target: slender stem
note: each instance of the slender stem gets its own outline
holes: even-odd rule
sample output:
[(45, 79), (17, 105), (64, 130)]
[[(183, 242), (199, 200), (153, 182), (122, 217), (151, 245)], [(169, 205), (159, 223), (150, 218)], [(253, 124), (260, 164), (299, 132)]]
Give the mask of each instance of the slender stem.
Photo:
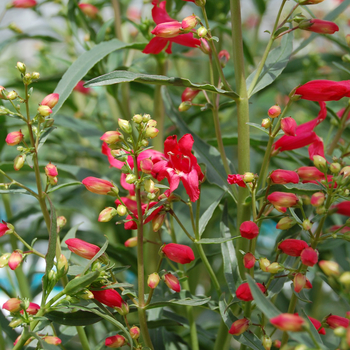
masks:
[(183, 225), (180, 220), (172, 209), (168, 211), (170, 212), (169, 213), (173, 216), (180, 226), (184, 232), (191, 241), (195, 241), (195, 239), (191, 235), (186, 229)]
[(224, 350), (229, 349), (229, 347), (231, 336), (228, 332), (228, 329), (226, 325), (222, 319), (220, 322), (220, 323), (218, 331), (213, 350)]
[(5, 15), (7, 11), (7, 9), (6, 7), (0, 15), (0, 22), (1, 22)]
[(286, 17), (280, 24), (281, 25), (278, 25), (277, 29), (281, 28), (287, 21), (289, 18), (297, 8), (300, 4), (298, 2), (292, 9)]
[(88, 340), (85, 332), (84, 327), (80, 326), (76, 326), (76, 327), (80, 341), (80, 343), (82, 347), (83, 350), (90, 350), (90, 348)]
[(321, 349), (320, 345), (319, 344), (315, 338), (312, 332), (308, 327), (306, 330), (313, 342), (316, 348), (317, 349)]
[(14, 231), (12, 234), (20, 241), (24, 244), (24, 246), (28, 248), (32, 253), (44, 259), (45, 259), (45, 256), (39, 252), (37, 251), (33, 248), (21, 237), (17, 234), (18, 233)]
[(38, 197), (37, 193), (36, 193), (29, 188), (13, 179), (3, 171), (0, 168), (0, 174), (4, 175), (7, 178), (12, 182), (11, 185), (16, 185), (26, 190), (32, 194), (37, 200), (38, 198)]
[[(248, 96), (250, 97), (255, 87), (260, 75), (262, 71), (267, 58), (273, 43), (275, 39), (275, 35), (274, 34), (277, 28), (279, 19), (284, 6), (287, 0), (283, 0), (280, 7), (270, 38), (268, 43), (261, 60), (257, 69), (254, 77), (250, 85), (248, 92)], [(233, 36), (235, 35), (237, 34), (233, 34)], [(231, 0), (232, 3), (233, 0)]]

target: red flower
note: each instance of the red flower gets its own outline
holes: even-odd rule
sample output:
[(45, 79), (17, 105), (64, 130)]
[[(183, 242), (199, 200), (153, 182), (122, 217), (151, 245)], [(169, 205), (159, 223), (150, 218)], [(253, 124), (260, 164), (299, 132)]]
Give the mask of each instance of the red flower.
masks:
[(123, 303), (125, 303), (120, 295), (116, 290), (112, 289), (104, 289), (106, 290), (96, 291), (91, 291), (93, 294), (95, 299), (100, 302), (112, 308), (122, 308)]
[(256, 259), (254, 255), (251, 253), (249, 252), (245, 254), (243, 259), (244, 267), (248, 269), (250, 269), (254, 266)]
[(309, 155), (309, 159), (313, 161), (314, 156), (316, 156), (317, 155), (322, 157), (325, 158), (324, 149), (324, 145), (322, 140), (320, 139), (315, 141), (311, 144), (310, 145), (308, 149)]
[(285, 134), (285, 135), (290, 136), (296, 136), (296, 132), (297, 124), (295, 120), (291, 117), (286, 117), (281, 120), (281, 128)]
[(240, 227), (240, 233), (242, 237), (249, 239), (253, 239), (258, 236), (259, 232), (259, 228), (254, 222), (250, 221), (246, 221), (242, 223)]
[(281, 314), (278, 316), (270, 319), (271, 324), (275, 326), (277, 328), (283, 331), (293, 331), (293, 332), (297, 331), (301, 331), (303, 326), (305, 322), (300, 316), (292, 314), (284, 313), (285, 314)]
[(339, 27), (334, 23), (330, 21), (327, 21), (319, 19), (311, 19), (309, 20), (305, 20), (300, 23), (299, 28), (305, 30), (317, 33), (324, 34), (333, 34), (338, 31), (339, 31)]
[(77, 91), (83, 94), (87, 95), (93, 90), (90, 88), (85, 88), (84, 86), (85, 82), (83, 81), (79, 81), (76, 86), (75, 86), (73, 90), (76, 91)]
[(185, 264), (189, 263), (195, 259), (193, 251), (191, 248), (185, 245), (178, 244), (174, 243), (170, 243), (170, 244), (165, 245), (162, 250), (166, 257), (173, 261), (181, 264)]
[(325, 329), (322, 327), (320, 330), (321, 325), (321, 322), (316, 319), (312, 317), (308, 316), (308, 317), (316, 329), (317, 329), (319, 334), (325, 335), (326, 333)]
[(295, 92), (296, 95), (301, 95), (301, 99), (313, 101), (335, 101), (339, 100), (344, 97), (350, 97), (350, 80), (341, 81), (321, 80), (313, 80), (297, 88)]
[(296, 239), (286, 239), (278, 245), (278, 249), (282, 250), (283, 252), (284, 253), (290, 256), (294, 256), (297, 257), (301, 255), (302, 251), (306, 248), (308, 248), (308, 244), (305, 241)]
[(339, 316), (335, 315), (331, 315), (326, 318), (326, 322), (330, 328), (334, 329), (338, 327), (342, 327), (347, 328), (349, 325), (349, 319)]
[[(340, 119), (342, 118), (345, 111), (345, 108), (343, 108), (336, 113), (336, 114)], [(347, 120), (349, 120), (350, 118), (350, 111), (349, 111), (347, 116), (346, 119)]]
[(181, 96), (181, 98), (182, 102), (187, 101), (192, 101), (197, 95), (201, 90), (197, 90), (187, 87), (183, 92)]
[(281, 207), (286, 208), (294, 206), (298, 203), (298, 198), (295, 194), (291, 193), (279, 192), (276, 191), (267, 196), (267, 200), (276, 207)]
[(153, 167), (154, 177), (160, 181), (167, 177), (171, 189), (164, 192), (167, 196), (177, 188), (181, 180), (191, 201), (195, 202), (199, 197), (200, 192), (199, 187), (199, 182), (203, 181), (204, 176), (195, 156), (191, 152), (194, 141), (191, 134), (186, 134), (177, 142), (177, 135), (169, 136), (164, 143), (164, 154), (167, 160), (157, 162)]
[(246, 185), (244, 181), (242, 176), (238, 174), (229, 174), (227, 180), (228, 183), (232, 185), (232, 184), (236, 184), (241, 187), (246, 187)]
[(336, 212), (339, 214), (347, 216), (350, 216), (350, 201), (344, 201), (340, 203), (339, 203), (334, 206), (335, 209), (336, 207)]
[(30, 8), (36, 6), (37, 4), (36, 0), (13, 0), (11, 4), (10, 5), (16, 8)]
[(315, 167), (310, 166), (310, 167), (304, 166), (306, 167), (300, 167), (297, 171), (298, 174), (302, 181), (307, 181), (320, 180), (324, 179), (324, 173), (323, 173)]
[(270, 174), (270, 178), (274, 184), (280, 184), (295, 183), (293, 184), (299, 183), (299, 178), (298, 174), (294, 171), (290, 171), (281, 169), (277, 169)]
[(123, 346), (125, 342), (125, 338), (123, 336), (116, 334), (118, 335), (111, 336), (106, 338), (105, 341), (105, 346), (111, 348), (119, 348)]
[(240, 335), (246, 331), (249, 327), (250, 322), (249, 319), (243, 318), (244, 319), (239, 319), (234, 322), (233, 323), (228, 333), (236, 336)]
[[(39, 311), (40, 307), (38, 304), (30, 302), (30, 303), (27, 309), (26, 308), (26, 312), (30, 315), (34, 315)], [(23, 316), (24, 312), (23, 310), (22, 310), (20, 312)]]
[(164, 281), (168, 287), (176, 292), (180, 292), (181, 290), (181, 286), (179, 281), (173, 274), (169, 273), (168, 273), (163, 276)]
[(14, 227), (10, 224), (6, 222), (3, 220), (1, 224), (0, 222), (0, 237), (6, 234), (10, 234), (14, 231)]
[(312, 248), (310, 247), (306, 247), (302, 252), (300, 256), (301, 256), (301, 260), (304, 265), (312, 267), (313, 266), (318, 262), (318, 252)]
[[(180, 34), (174, 37), (166, 38), (157, 36), (151, 39), (149, 43), (143, 51), (143, 53), (150, 54), (158, 54), (168, 45), (166, 52), (170, 54), (172, 53), (171, 48), (174, 42), (181, 45), (194, 48), (199, 47), (201, 43), (200, 40), (193, 37), (193, 33), (189, 33), (185, 34)], [(176, 22), (177, 21), (170, 17), (166, 11), (165, 7), (166, 5), (166, 1), (161, 1), (158, 7), (159, 0), (152, 0), (153, 7), (152, 12), (152, 17), (155, 23), (158, 25), (169, 22)], [(181, 27), (180, 22), (179, 23)]]
[(85, 186), (87, 190), (93, 193), (106, 195), (109, 194), (114, 186), (112, 183), (106, 180), (101, 179), (93, 177), (86, 177), (82, 182)]
[[(242, 284), (237, 288), (236, 293), (237, 298), (244, 301), (252, 301), (253, 299), (253, 297), (248, 283), (247, 282)], [(266, 288), (260, 283), (256, 283), (260, 290), (264, 293), (266, 292)]]

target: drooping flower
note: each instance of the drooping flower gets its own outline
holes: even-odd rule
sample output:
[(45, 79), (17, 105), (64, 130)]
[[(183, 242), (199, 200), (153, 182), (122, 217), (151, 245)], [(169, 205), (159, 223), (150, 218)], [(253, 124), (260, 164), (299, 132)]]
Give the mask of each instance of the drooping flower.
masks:
[[(242, 284), (237, 288), (236, 293), (237, 298), (244, 301), (252, 301), (253, 299), (253, 297), (248, 283), (246, 282)], [(256, 283), (260, 290), (264, 293), (266, 292), (266, 288), (260, 283)]]
[(191, 248), (185, 245), (178, 244), (174, 243), (169, 243), (164, 246), (162, 250), (166, 257), (173, 261), (181, 264), (185, 264), (189, 263), (195, 259), (193, 251)]
[(250, 322), (249, 319), (244, 318), (242, 319), (236, 320), (232, 325), (228, 333), (236, 336), (240, 335), (246, 331), (249, 327)]
[(333, 22), (319, 19), (307, 19), (309, 20), (304, 20), (298, 24), (300, 29), (309, 31), (321, 34), (333, 34), (338, 31), (339, 31), (339, 27)]
[[(195, 48), (200, 46), (201, 44), (200, 40), (193, 37), (193, 33), (188, 33), (186, 34), (180, 34), (176, 36), (172, 37), (166, 37), (154, 36), (148, 44), (143, 51), (143, 53), (150, 54), (158, 54), (167, 46), (166, 52), (170, 54), (172, 53), (171, 47), (173, 42), (184, 46), (191, 47)], [(177, 22), (181, 28), (181, 23), (170, 17), (165, 9), (166, 5), (166, 1), (159, 2), (159, 0), (153, 0), (152, 3), (153, 7), (152, 12), (152, 17), (157, 26), (160, 25), (165, 26), (162, 24), (171, 22)]]
[(339, 316), (335, 315), (331, 315), (327, 317), (325, 321), (331, 329), (334, 329), (338, 327), (342, 327), (347, 328), (349, 325), (349, 319)]
[(296, 132), (297, 124), (295, 120), (291, 117), (286, 117), (281, 120), (281, 128), (285, 134), (285, 135), (290, 136), (296, 136)]
[(186, 134), (177, 142), (177, 135), (169, 136), (164, 143), (164, 154), (167, 159), (156, 163), (153, 167), (154, 177), (160, 181), (167, 177), (171, 189), (166, 191), (165, 194), (168, 195), (174, 191), (178, 187), (180, 180), (181, 180), (189, 197), (192, 202), (195, 202), (199, 197), (200, 192), (199, 187), (199, 183), (205, 178), (195, 156), (191, 152), (194, 140), (191, 134)]
[(296, 256), (294, 257), (300, 256), (303, 250), (308, 247), (308, 245), (305, 241), (296, 239), (287, 239), (283, 241), (278, 245), (278, 249), (282, 250), (283, 252), (284, 253), (290, 256)]
[(301, 331), (303, 326), (305, 322), (300, 316), (292, 314), (284, 313), (285, 314), (281, 314), (278, 316), (270, 319), (271, 324), (277, 328), (283, 331), (290, 331), (294, 332)]

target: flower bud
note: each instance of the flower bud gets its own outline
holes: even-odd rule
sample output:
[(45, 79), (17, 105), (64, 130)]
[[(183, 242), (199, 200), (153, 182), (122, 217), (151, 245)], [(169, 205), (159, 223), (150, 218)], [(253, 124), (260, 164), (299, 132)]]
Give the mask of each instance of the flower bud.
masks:
[(301, 290), (305, 287), (306, 281), (306, 277), (305, 275), (301, 273), (297, 273), (294, 277), (293, 283), (294, 285), (294, 289), (296, 293), (300, 293)]
[(292, 171), (285, 170), (281, 169), (276, 169), (278, 170), (274, 170), (270, 175), (270, 178), (273, 184), (283, 184), (292, 183), (296, 184), (299, 183), (300, 180), (298, 175), (296, 172)]
[(150, 287), (148, 288), (154, 289), (158, 286), (160, 279), (159, 275), (157, 274), (159, 273), (153, 273), (148, 276), (147, 285)]
[(189, 31), (197, 26), (198, 20), (197, 22), (197, 18), (194, 14), (183, 19), (181, 24), (183, 29), (187, 31)]
[(23, 319), (19, 318), (14, 318), (9, 324), (9, 325), (11, 328), (15, 328), (19, 326), (23, 323)]
[(0, 99), (4, 99), (8, 98), (6, 96), (7, 92), (5, 88), (2, 86), (0, 86)]
[(290, 331), (294, 332), (301, 331), (303, 326), (305, 322), (304, 321), (300, 316), (286, 313), (282, 314), (278, 316), (270, 319), (271, 324), (277, 328), (283, 331)]
[(152, 220), (152, 228), (154, 232), (158, 232), (159, 230), (162, 226), (165, 220), (166, 215), (167, 214), (163, 213), (155, 216)]
[(144, 114), (143, 117), (142, 121), (146, 123), (146, 122), (150, 121), (151, 117), (149, 114)]
[(124, 243), (125, 247), (130, 248), (137, 246), (137, 237), (133, 237), (131, 238), (130, 238)]
[(200, 38), (201, 43), (200, 46), (201, 51), (206, 54), (210, 54), (211, 53), (211, 49), (207, 41), (208, 40), (206, 40), (202, 38)]
[(60, 229), (64, 227), (66, 225), (67, 221), (67, 219), (63, 216), (59, 216), (56, 221), (57, 223), (57, 232), (60, 232)]
[(273, 105), (275, 106), (270, 107), (267, 114), (268, 114), (269, 117), (273, 118), (277, 118), (281, 113), (281, 108), (277, 105)]
[(323, 260), (319, 261), (319, 266), (322, 270), (327, 276), (338, 276), (340, 275), (339, 264), (333, 261), (330, 261)]
[(255, 256), (251, 253), (249, 252), (245, 254), (243, 259), (244, 267), (248, 269), (249, 269), (253, 268), (256, 260)]
[(11, 298), (5, 302), (1, 308), (7, 310), (12, 313), (19, 311), (21, 308), (21, 300), (17, 298)]
[(259, 265), (262, 271), (267, 272), (267, 268), (270, 264), (270, 261), (266, 258), (260, 258), (258, 262), (259, 262)]
[(339, 31), (339, 27), (334, 23), (333, 22), (319, 19), (308, 19), (300, 22), (298, 27), (303, 30), (305, 30), (317, 33), (326, 34), (333, 34), (338, 31)]
[(45, 167), (45, 172), (48, 177), (56, 177), (58, 174), (57, 167), (54, 165), (50, 163)]
[(134, 183), (137, 179), (136, 175), (130, 173), (130, 174), (127, 175), (125, 179), (125, 181), (129, 184), (134, 184)]
[[(39, 310), (40, 310), (40, 306), (38, 304), (30, 302), (26, 309), (27, 314), (30, 315), (36, 315)], [(23, 314), (24, 314), (23, 310), (21, 310), (20, 313)]]
[(0, 258), (0, 268), (2, 268), (8, 265), (8, 261), (10, 256), (11, 256), (11, 253), (7, 253), (3, 254)]
[[(48, 95), (42, 100), (41, 105), (48, 106), (50, 108), (52, 108), (58, 103), (59, 99), (59, 94), (55, 93), (53, 93)], [(33, 73), (32, 76), (33, 78)]]
[(17, 250), (13, 252), (9, 258), (8, 262), (8, 266), (9, 266), (11, 270), (16, 270), (16, 269), (21, 263), (23, 259), (23, 256), (21, 251)]
[(223, 50), (221, 50), (218, 55), (219, 60), (222, 68), (224, 68), (225, 67), (227, 63), (230, 58), (230, 56), (228, 52), (229, 51)]
[(350, 287), (350, 272), (349, 271), (342, 273), (343, 274), (339, 277), (339, 281), (344, 285), (347, 287)]
[(132, 132), (132, 128), (129, 122), (129, 121), (122, 119), (118, 119), (118, 124), (121, 130), (126, 133), (129, 134), (133, 133)]
[(258, 236), (259, 232), (259, 228), (254, 222), (250, 221), (246, 221), (242, 223), (240, 227), (240, 233), (242, 237), (249, 239), (253, 239)]
[(82, 12), (88, 17), (92, 19), (94, 19), (96, 18), (99, 11), (98, 8), (91, 4), (87, 3), (79, 3), (78, 5)]
[(89, 260), (90, 260), (100, 251), (100, 247), (97, 246), (93, 244), (89, 243), (77, 238), (70, 238), (72, 239), (67, 239), (65, 242), (69, 250), (76, 254), (77, 255)]
[(66, 275), (66, 274), (68, 271), (68, 262), (66, 258), (63, 254), (61, 254), (59, 259), (57, 263), (57, 273), (59, 277)]
[(123, 205), (118, 205), (117, 209), (117, 213), (119, 216), (123, 216), (127, 214), (127, 208)]
[[(331, 163), (329, 167), (330, 171), (334, 174), (340, 173), (339, 172), (341, 168), (341, 165), (338, 163), (334, 163), (336, 162), (332, 163)], [(350, 168), (349, 166), (349, 170), (350, 171)], [(349, 174), (350, 174), (350, 172), (349, 171)]]
[(164, 22), (159, 24), (150, 32), (160, 38), (172, 38), (178, 36), (180, 33), (181, 27), (181, 23), (176, 21), (172, 21), (168, 22)]
[(246, 331), (249, 327), (250, 322), (248, 319), (244, 318), (243, 319), (239, 319), (234, 322), (233, 323), (228, 333), (236, 336), (240, 335)]
[(164, 275), (163, 278), (164, 281), (169, 288), (176, 292), (180, 292), (181, 291), (181, 287), (179, 281), (173, 274), (169, 273), (168, 273)]
[(24, 136), (21, 131), (20, 129), (19, 131), (15, 131), (8, 134), (5, 140), (6, 144), (10, 146), (18, 145), (22, 140)]
[(284, 217), (277, 223), (276, 228), (282, 230), (287, 230), (294, 226), (296, 224), (296, 220), (294, 218), (290, 217)]
[(3, 220), (1, 224), (0, 222), (0, 237), (6, 234), (12, 234), (14, 231), (14, 226), (12, 224), (8, 223)]
[(34, 72), (31, 74), (31, 78), (35, 80), (39, 79), (40, 77), (40, 73), (36, 72)]
[(26, 70), (26, 68), (25, 64), (21, 62), (17, 62), (17, 65), (16, 66), (20, 73), (25, 74)]
[(143, 116), (139, 114), (137, 114), (132, 117), (133, 122), (138, 123), (136, 124), (140, 124), (143, 120)]
[(38, 109), (38, 113), (43, 116), (45, 117), (50, 115), (52, 112), (51, 108), (48, 106), (44, 105), (40, 105)]
[(304, 265), (312, 267), (313, 266), (318, 262), (318, 252), (312, 248), (310, 247), (306, 247), (302, 252), (300, 256), (301, 256), (301, 260)]
[(8, 29), (12, 31), (17, 34), (21, 34), (24, 32), (13, 22), (12, 22), (8, 25)]
[(148, 127), (145, 132), (145, 136), (146, 138), (150, 138), (152, 139), (156, 137), (158, 135), (159, 131), (159, 130), (154, 127)]
[(308, 247), (308, 245), (305, 241), (296, 239), (287, 239), (283, 241), (278, 245), (278, 249), (282, 250), (283, 252), (284, 253), (290, 256), (296, 256), (294, 257), (300, 256), (303, 250)]
[(203, 27), (198, 28), (197, 33), (197, 35), (201, 38), (205, 37), (206, 36), (208, 32), (206, 28), (202, 26)]
[(276, 262), (271, 263), (268, 267), (267, 265), (266, 272), (273, 274), (276, 274), (282, 271), (284, 271), (284, 267), (278, 263)]
[(317, 192), (313, 194), (311, 198), (311, 202), (310, 202), (312, 206), (317, 207), (318, 207), (322, 206), (325, 200), (325, 194), (322, 192)]
[(150, 179), (148, 179), (144, 181), (144, 187), (146, 192), (153, 193), (155, 189), (155, 185), (153, 181)]
[(266, 129), (268, 129), (271, 125), (271, 120), (268, 118), (264, 118), (262, 121), (261, 126)]
[(88, 300), (94, 299), (94, 296), (92, 292), (86, 289), (82, 291), (81, 291), (76, 295), (79, 299)]
[(338, 327), (342, 327), (347, 328), (349, 325), (349, 319), (340, 316), (334, 315), (329, 315), (325, 320), (325, 321), (330, 328), (334, 329)]
[(125, 343), (125, 338), (122, 336), (118, 334), (114, 336), (107, 337), (105, 341), (105, 346), (109, 347), (110, 348), (118, 348), (122, 347)]
[(117, 210), (115, 208), (111, 207), (108, 207), (106, 208), (100, 212), (98, 219), (99, 222), (109, 222), (116, 214), (117, 216)]
[(131, 338), (134, 339), (138, 339), (140, 335), (140, 329), (136, 326), (132, 326), (129, 331), (130, 333)]
[[(201, 90), (197, 90), (187, 87), (183, 92), (181, 96), (182, 103), (183, 102), (188, 101), (192, 101), (198, 94)], [(191, 105), (192, 104), (187, 104), (190, 106), (186, 109), (189, 109)], [(181, 112), (180, 108), (179, 106), (179, 109)]]
[(296, 132), (297, 124), (295, 120), (291, 117), (286, 117), (281, 120), (281, 128), (285, 134), (285, 135), (290, 136), (296, 136)]
[(315, 166), (318, 170), (322, 171), (322, 172), (326, 170), (326, 159), (324, 157), (317, 155), (316, 154), (313, 158), (313, 162)]
[(18, 96), (17, 92), (15, 91), (11, 91), (11, 93), (10, 91), (6, 97), (8, 100), (13, 100), (17, 98)]
[(140, 167), (141, 171), (145, 173), (146, 174), (151, 174), (152, 172), (153, 167), (153, 163), (151, 159), (149, 158), (144, 158), (146, 159), (142, 159), (140, 163)]
[(189, 101), (185, 101), (181, 102), (181, 103), (178, 108), (179, 112), (184, 112), (188, 110), (192, 107), (192, 103)]
[(112, 183), (106, 180), (101, 179), (93, 177), (86, 177), (82, 182), (85, 186), (87, 190), (93, 193), (106, 195), (109, 194), (113, 194), (112, 189), (112, 188), (115, 190), (119, 190)]
[(343, 178), (347, 178), (350, 174), (350, 166), (345, 166), (345, 167), (341, 169), (340, 174), (343, 175)]
[(254, 174), (250, 172), (245, 172), (247, 173), (244, 173), (242, 177), (244, 181), (244, 182), (248, 183), (252, 182), (255, 178), (255, 175)]
[(311, 220), (305, 219), (302, 224), (303, 229), (307, 231), (311, 229), (312, 227), (312, 223), (309, 221)]
[(174, 243), (171, 243), (167, 244), (162, 247), (162, 251), (165, 255), (166, 257), (172, 261), (182, 264), (187, 264), (193, 261), (195, 258), (193, 251), (189, 246)]
[(345, 337), (346, 333), (346, 329), (343, 327), (338, 327), (334, 329), (334, 335), (336, 335), (338, 337)]
[(62, 343), (61, 339), (55, 336), (46, 336), (44, 338), (43, 336), (43, 340), (48, 344), (53, 345), (58, 345)]
[(119, 142), (123, 139), (123, 135), (118, 131), (117, 130), (115, 131), (108, 131), (104, 133), (100, 139), (108, 144), (114, 144)]
[(272, 344), (272, 340), (269, 336), (265, 335), (264, 334), (262, 341), (263, 346), (265, 350), (271, 350)]
[[(253, 297), (248, 283), (246, 282), (244, 283), (243, 283), (237, 288), (236, 293), (237, 298), (244, 301), (252, 301), (253, 299)], [(260, 290), (264, 293), (266, 292), (266, 290), (265, 286), (260, 283), (256, 283), (256, 284)]]
[(278, 192), (274, 192), (267, 196), (267, 200), (272, 204), (275, 206), (282, 207), (291, 207), (297, 205), (298, 201), (299, 201), (297, 196), (296, 195), (292, 193)]

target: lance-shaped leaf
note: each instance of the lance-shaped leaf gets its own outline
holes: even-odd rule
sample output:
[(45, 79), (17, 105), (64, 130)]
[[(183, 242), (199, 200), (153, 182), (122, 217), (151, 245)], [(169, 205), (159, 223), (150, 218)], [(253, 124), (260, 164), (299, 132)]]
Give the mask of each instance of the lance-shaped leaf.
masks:
[(64, 325), (75, 326), (84, 326), (92, 324), (99, 322), (102, 318), (101, 317), (89, 312), (80, 310), (74, 312), (70, 309), (63, 309), (61, 310), (55, 310), (45, 314), (48, 319), (56, 323)]
[(215, 210), (219, 204), (224, 194), (221, 194), (219, 198), (210, 205), (200, 218), (199, 223), (199, 233), (200, 237), (201, 237), (205, 229)]

